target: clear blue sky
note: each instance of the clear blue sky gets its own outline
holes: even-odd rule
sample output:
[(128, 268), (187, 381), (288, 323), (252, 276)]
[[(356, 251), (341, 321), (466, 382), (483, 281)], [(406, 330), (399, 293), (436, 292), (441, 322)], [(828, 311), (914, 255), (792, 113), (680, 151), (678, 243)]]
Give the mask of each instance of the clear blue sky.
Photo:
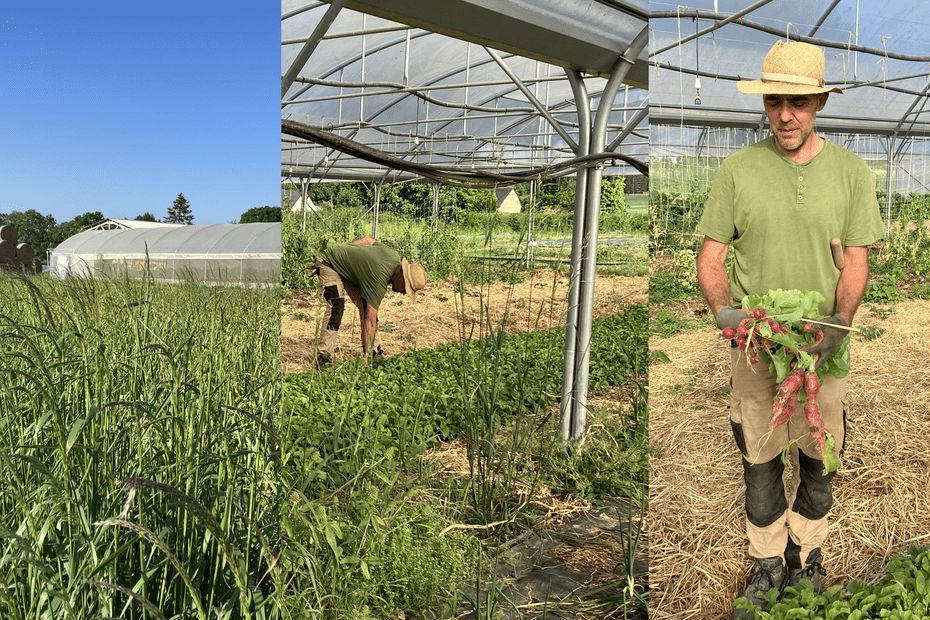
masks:
[(250, 207), (280, 204), (280, 4), (250, 0), (164, 0), (155, 4), (107, 0), (77, 3), (54, 0), (50, 2), (6, 2), (0, 17), (0, 213), (35, 209), (62, 222), (87, 211), (100, 211), (108, 218), (132, 218), (148, 210), (161, 220), (180, 191), (190, 201), (196, 224), (229, 223)]

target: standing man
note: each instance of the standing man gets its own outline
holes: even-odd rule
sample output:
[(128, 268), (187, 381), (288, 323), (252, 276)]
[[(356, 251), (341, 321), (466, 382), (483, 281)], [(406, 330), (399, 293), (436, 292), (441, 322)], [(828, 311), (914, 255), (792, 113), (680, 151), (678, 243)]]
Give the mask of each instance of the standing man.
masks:
[[(761, 80), (737, 82), (741, 93), (760, 94), (773, 133), (767, 139), (733, 153), (720, 165), (697, 230), (705, 236), (697, 259), (698, 283), (719, 327), (735, 326), (748, 314), (738, 309), (743, 296), (780, 288), (818, 291), (826, 298), (820, 309), (832, 326), (823, 327), (823, 341), (809, 350), (823, 364), (843, 341), (868, 281), (867, 247), (884, 236), (871, 171), (860, 158), (818, 135), (814, 129), (815, 114), (824, 108), (829, 92), (843, 92), (824, 85), (824, 55), (822, 49), (806, 43), (777, 41), (764, 58)], [(832, 505), (832, 474), (824, 476), (817, 444), (809, 437), (801, 410), (766, 441), (761, 439), (767, 430), (777, 383), (764, 358), (754, 365), (732, 348), (730, 421), (743, 466), (747, 535), (754, 564), (742, 594), (761, 607), (763, 592), (809, 579), (819, 592), (823, 573), (821, 545), (827, 536), (827, 515)], [(827, 431), (833, 434), (839, 451), (844, 445), (846, 380), (826, 375), (818, 397)], [(798, 488), (785, 490), (780, 452), (790, 438), (799, 437)], [(840, 270), (833, 260), (829, 241), (835, 236), (842, 241), (845, 266)], [(734, 259), (728, 273), (725, 263), (731, 245)], [(745, 612), (734, 608), (731, 618), (751, 617)]]
[(317, 342), (317, 367), (321, 370), (332, 363), (332, 356), (337, 334), (344, 312), (346, 295), (358, 308), (360, 318), (362, 352), (367, 355), (373, 353), (378, 326), (378, 309), (389, 285), (394, 291), (407, 294), (414, 300), (417, 291), (425, 287), (427, 280), (426, 272), (419, 263), (410, 263), (395, 250), (368, 236), (349, 244), (333, 245), (323, 252), (315, 267), (322, 286), (327, 307), (323, 319), (323, 326)]

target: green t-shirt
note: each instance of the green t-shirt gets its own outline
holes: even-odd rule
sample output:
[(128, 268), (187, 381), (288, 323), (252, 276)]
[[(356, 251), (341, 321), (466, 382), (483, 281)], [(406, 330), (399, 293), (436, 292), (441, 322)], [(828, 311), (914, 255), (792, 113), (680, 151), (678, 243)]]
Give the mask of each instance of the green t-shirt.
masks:
[(360, 289), (362, 298), (377, 309), (385, 294), (394, 272), (401, 263), (401, 257), (397, 251), (379, 242), (370, 245), (352, 244), (333, 245), (323, 252), (323, 258), (344, 279), (356, 285)]
[(729, 275), (731, 297), (738, 303), (745, 294), (761, 294), (776, 288), (820, 291), (826, 300), (820, 309), (827, 316), (835, 313), (835, 291), (840, 272), (834, 265), (829, 244), (832, 238), (838, 237), (844, 246), (867, 246), (883, 237), (884, 230), (874, 189), (873, 177), (865, 162), (842, 147), (827, 141), (820, 152), (806, 164), (799, 164), (781, 155), (770, 138), (738, 151), (726, 158), (716, 174), (697, 231), (721, 243), (732, 244), (735, 259)]

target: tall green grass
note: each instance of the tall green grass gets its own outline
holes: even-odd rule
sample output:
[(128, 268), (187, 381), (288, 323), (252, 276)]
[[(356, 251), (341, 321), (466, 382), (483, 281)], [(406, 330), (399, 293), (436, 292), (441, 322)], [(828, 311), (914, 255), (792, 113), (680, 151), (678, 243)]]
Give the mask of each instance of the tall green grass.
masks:
[(272, 426), (280, 403), (278, 297), (275, 291), (159, 285), (148, 280), (53, 279), (0, 276), (0, 617), (13, 619), (184, 618), (275, 618), (276, 612), (278, 517), (282, 488), (277, 434)]

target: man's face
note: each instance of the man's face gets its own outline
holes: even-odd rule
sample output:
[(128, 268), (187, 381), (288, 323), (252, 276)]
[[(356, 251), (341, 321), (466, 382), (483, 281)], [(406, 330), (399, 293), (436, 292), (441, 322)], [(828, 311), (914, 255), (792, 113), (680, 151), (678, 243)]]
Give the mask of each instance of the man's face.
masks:
[(824, 107), (827, 98), (826, 94), (796, 95), (788, 95), (766, 94), (764, 98), (764, 106), (779, 150), (785, 155), (789, 155), (801, 148), (808, 140), (812, 133), (816, 113)]
[(402, 269), (400, 266), (395, 271), (392, 277), (391, 282), (392, 289), (396, 292), (401, 293), (406, 293), (405, 286)]

